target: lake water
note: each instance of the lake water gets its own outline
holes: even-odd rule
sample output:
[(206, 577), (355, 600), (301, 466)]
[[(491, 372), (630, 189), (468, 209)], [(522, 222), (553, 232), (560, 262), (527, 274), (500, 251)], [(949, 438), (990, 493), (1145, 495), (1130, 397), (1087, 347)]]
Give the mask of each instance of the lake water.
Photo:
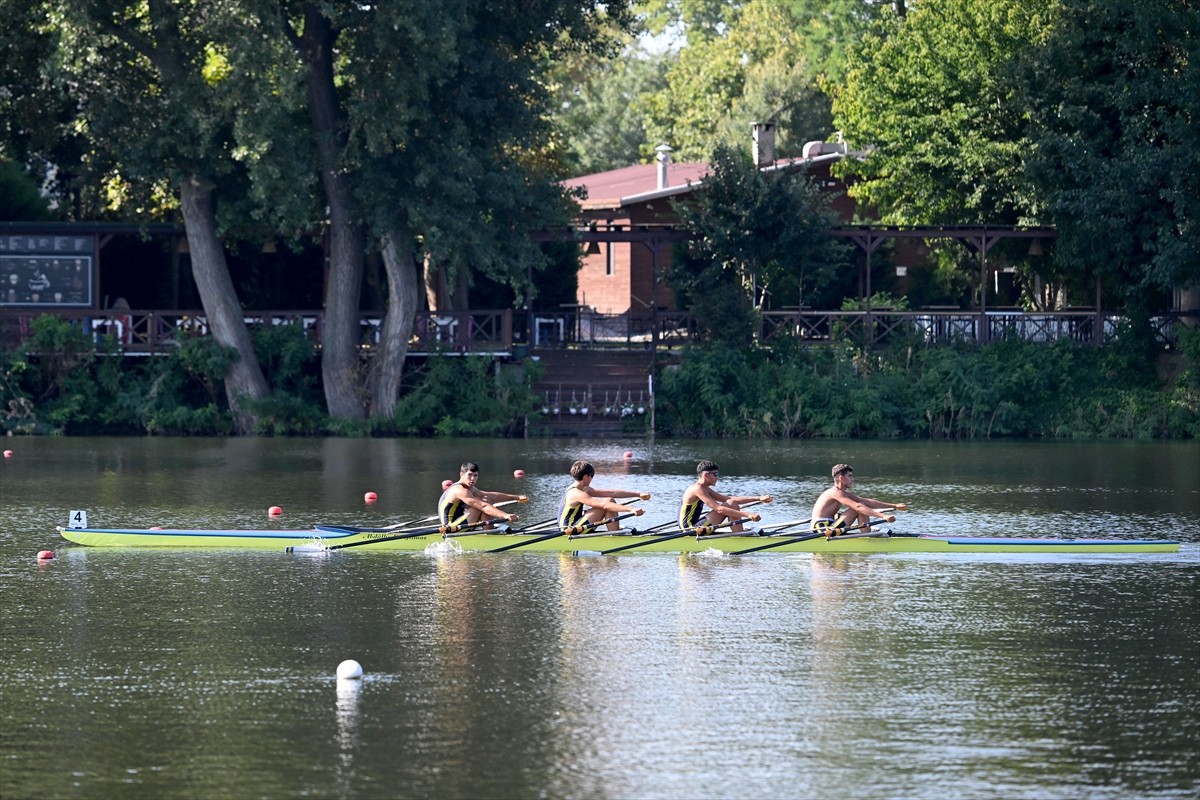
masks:
[[(233, 440), (52, 438), (4, 440), (14, 454), (0, 462), (0, 797), (9, 798), (1026, 798), (1195, 798), (1200, 782), (1200, 443), (1010, 443), (489, 440)], [(894, 530), (992, 534), (1175, 538), (1185, 542), (1178, 554), (753, 556), (383, 553), (364, 547), (321, 556), (270, 552), (88, 549), (66, 545), (54, 531), (73, 509), (87, 510), (92, 526), (309, 527), (315, 523), (380, 524), (431, 513), (442, 484), (465, 458), (481, 463), (480, 487), (531, 495), (522, 517), (535, 523), (555, 514), (570, 462), (582, 456), (597, 465), (596, 487), (650, 490), (645, 524), (670, 520), (700, 458), (716, 460), (724, 492), (775, 495), (763, 521), (806, 518), (835, 461), (854, 464), (860, 494), (910, 503)], [(362, 681), (337, 681), (336, 666), (350, 657), (364, 665)], [(42, 548), (58, 552), (49, 563), (34, 559)]]

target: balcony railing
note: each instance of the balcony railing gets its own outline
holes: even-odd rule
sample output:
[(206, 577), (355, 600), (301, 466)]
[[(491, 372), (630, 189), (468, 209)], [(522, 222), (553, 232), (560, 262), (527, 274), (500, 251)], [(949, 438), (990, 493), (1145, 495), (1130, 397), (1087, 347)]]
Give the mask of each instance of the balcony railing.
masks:
[[(815, 343), (842, 339), (868, 347), (906, 336), (928, 344), (956, 342), (982, 342), (1013, 338), (1046, 343), (1068, 340), (1083, 344), (1101, 344), (1115, 340), (1125, 316), (1091, 311), (1030, 312), (1008, 309), (983, 312), (943, 309), (911, 311), (787, 311), (763, 313), (756, 339), (768, 345), (784, 336)], [(534, 336), (534, 346), (620, 346), (649, 348), (655, 339), (659, 347), (670, 348), (696, 341), (699, 329), (695, 318), (686, 311), (663, 311), (653, 315), (604, 315), (585, 311), (537, 316), (540, 331), (552, 331), (553, 335)], [(1174, 311), (1151, 318), (1157, 340), (1165, 347), (1177, 346), (1181, 325), (1200, 325), (1200, 314)]]
[[(57, 316), (74, 321), (100, 345), (106, 336), (112, 336), (121, 352), (133, 355), (153, 355), (167, 352), (187, 336), (208, 336), (209, 325), (203, 312), (191, 311), (67, 310), (52, 312)], [(495, 310), (439, 313), (418, 312), (409, 340), (409, 352), (413, 354), (509, 354), (513, 345), (512, 310)], [(247, 326), (295, 325), (302, 329), (315, 346), (319, 346), (323, 314), (311, 311), (264, 311), (244, 315)], [(0, 313), (0, 349), (13, 350), (31, 336), (31, 323), (43, 310), (2, 309)], [(361, 346), (368, 350), (379, 342), (382, 313), (365, 313), (360, 316)]]
[[(973, 311), (932, 309), (913, 311), (784, 311), (763, 313), (756, 339), (767, 345), (786, 337), (812, 343), (845, 340), (867, 347), (906, 337), (931, 345), (958, 341), (983, 342), (1011, 338), (1048, 343), (1067, 340), (1085, 344), (1102, 344), (1116, 339), (1125, 318), (1119, 314), (1084, 311), (1033, 313), (1014, 310)], [(653, 315), (601, 315), (585, 309), (563, 313), (534, 313), (529, 319), (529, 344), (536, 348), (572, 347), (673, 348), (698, 341), (698, 322), (686, 311), (661, 311)], [(522, 314), (508, 309), (438, 313), (418, 312), (409, 340), (410, 354), (512, 355), (514, 343), (523, 343), (524, 335), (514, 337), (514, 316), (523, 331), (526, 322)], [(133, 355), (164, 354), (186, 337), (210, 333), (202, 311), (62, 310), (54, 315), (74, 321), (100, 344), (111, 335), (122, 352)], [(311, 311), (272, 311), (247, 314), (244, 321), (250, 326), (297, 325), (319, 347), (323, 314)], [(0, 309), (0, 351), (13, 351), (31, 335), (30, 322), (44, 310)], [(1195, 312), (1175, 312), (1152, 317), (1155, 334), (1162, 347), (1177, 347), (1182, 326), (1200, 326), (1200, 316)], [(365, 312), (360, 319), (361, 345), (367, 352), (379, 342), (382, 314)]]

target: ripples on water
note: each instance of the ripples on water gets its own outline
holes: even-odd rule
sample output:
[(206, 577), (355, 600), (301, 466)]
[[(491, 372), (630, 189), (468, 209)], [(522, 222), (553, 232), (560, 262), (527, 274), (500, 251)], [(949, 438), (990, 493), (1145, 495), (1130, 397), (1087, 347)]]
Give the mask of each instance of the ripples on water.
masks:
[[(915, 508), (896, 526), (959, 533), (1155, 535), (1168, 525), (1187, 541), (1181, 553), (1125, 556), (979, 555), (808, 556), (461, 554), (451, 546), (416, 554), (353, 551), (317, 556), (262, 552), (109, 551), (57, 546), (49, 528), (79, 502), (113, 523), (264, 526), (266, 504), (284, 504), (286, 525), (410, 516), (429, 505), (424, 489), (403, 502), (379, 444), (358, 445), (370, 463), (360, 468), (336, 443), (258, 450), (237, 442), (235, 466), (212, 443), (198, 443), (198, 463), (176, 469), (134, 445), (81, 459), (102, 468), (95, 477), (60, 453), (35, 477), (3, 466), (0, 593), (6, 616), (0, 646), (0, 793), (5, 797), (421, 797), (690, 798), (1192, 797), (1200, 793), (1200, 534), (1200, 504), (1179, 458), (1143, 457), (1128, 448), (1086, 451), (1121, 472), (1108, 486), (1047, 481), (1071, 467), (996, 448), (991, 470), (926, 449), (871, 447), (863, 492), (910, 499)], [(723, 465), (722, 487), (778, 493), (771, 518), (803, 517), (835, 448), (744, 452), (704, 446)], [(697, 450), (672, 445), (651, 465), (602, 454), (604, 483), (651, 487), (653, 520), (666, 515)], [(509, 452), (480, 442), (487, 462), (529, 470), (527, 518), (553, 512), (561, 452)], [(432, 487), (460, 456), (459, 445), (399, 459), (395, 468)], [(361, 683), (338, 683), (333, 671), (344, 658), (357, 658), (367, 672)], [(61, 558), (38, 566), (31, 554), (50, 545)], [(387, 498), (370, 510), (360, 500), (367, 487)], [(506, 489), (515, 483), (492, 467), (491, 484)], [(1144, 472), (1152, 463), (1172, 464), (1162, 475)]]

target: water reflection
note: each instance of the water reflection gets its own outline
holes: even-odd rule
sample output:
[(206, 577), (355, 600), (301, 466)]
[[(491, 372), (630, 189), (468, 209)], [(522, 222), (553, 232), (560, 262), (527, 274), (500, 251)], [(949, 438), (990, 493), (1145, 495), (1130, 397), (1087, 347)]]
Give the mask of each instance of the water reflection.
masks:
[(338, 678), (336, 683), (337, 751), (337, 763), (336, 774), (341, 796), (348, 796), (350, 787), (355, 783), (354, 759), (359, 743), (360, 696), (362, 687), (362, 680)]
[[(572, 443), (603, 471), (655, 493), (647, 522), (670, 518), (700, 450), (779, 498), (771, 518), (804, 518), (833, 461), (869, 464), (872, 493), (918, 498), (903, 521), (940, 531), (1045, 534), (1047, 525), (1110, 535), (1146, 535), (1165, 521), (1188, 543), (1181, 553), (1130, 557), (761, 554), (744, 558), (651, 554), (593, 557), (546, 553), (462, 554), (445, 544), (422, 554), (349, 550), (310, 559), (276, 553), (90, 550), (59, 545), (50, 526), (81, 506), (107, 524), (211, 519), (223, 526), (261, 526), (268, 501), (283, 504), (288, 527), (329, 515), (347, 524), (427, 515), (442, 478), (456, 470), (464, 449), (488, 464), (498, 489), (512, 489), (504, 470), (527, 469), (532, 519), (553, 514), (567, 466), (558, 442), (23, 442), (20, 463), (0, 465), (0, 604), (7, 612), (0, 634), (2, 796), (519, 797), (674, 798), (820, 796), (939, 798), (945, 796), (1194, 797), (1199, 771), (1200, 511), (1197, 448), (889, 443), (658, 443), (626, 464), (618, 447)], [(371, 684), (331, 688), (325, 672), (349, 652), (371, 665)], [(43, 547), (59, 550), (59, 559), (39, 566), (32, 556)], [(380, 503), (364, 511), (362, 493), (380, 491)], [(69, 764), (44, 755), (71, 752)]]

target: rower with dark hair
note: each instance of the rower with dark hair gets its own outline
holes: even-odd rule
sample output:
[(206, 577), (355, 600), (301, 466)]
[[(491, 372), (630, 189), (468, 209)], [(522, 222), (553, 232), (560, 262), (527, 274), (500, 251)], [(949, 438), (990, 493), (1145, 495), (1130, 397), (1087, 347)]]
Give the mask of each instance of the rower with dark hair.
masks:
[(589, 462), (580, 460), (572, 464), (570, 474), (573, 482), (565, 491), (558, 519), (559, 528), (564, 531), (585, 525), (590, 528), (597, 528), (605, 524), (609, 530), (617, 529), (616, 516), (623, 511), (640, 517), (646, 511), (642, 508), (633, 509), (611, 500), (626, 498), (651, 499), (651, 493), (622, 490), (597, 489), (591, 486), (596, 470)]
[(517, 521), (520, 516), (502, 511), (493, 504), (504, 501), (528, 502), (528, 496), (491, 491), (487, 493), (477, 488), (476, 484), (480, 467), (475, 462), (467, 461), (460, 466), (460, 480), (452, 484), (443, 492), (438, 502), (438, 513), (441, 525), (449, 527), (484, 524), (490, 525), (493, 521), (501, 519), (511, 522)]
[[(743, 511), (741, 505), (753, 502), (770, 503), (772, 499), (771, 495), (749, 496), (730, 496), (712, 489), (719, 477), (719, 466), (710, 460), (702, 460), (697, 465), (697, 480), (686, 489), (683, 495), (678, 519), (681, 530), (690, 530), (702, 525), (718, 526), (731, 522), (730, 531), (743, 531), (743, 520), (758, 521), (762, 518), (756, 513)], [(705, 507), (709, 509), (705, 516)]]
[(888, 511), (908, 509), (904, 503), (891, 503), (871, 498), (863, 498), (848, 491), (854, 484), (854, 469), (846, 464), (837, 464), (832, 467), (833, 486), (822, 493), (814, 505), (811, 516), (813, 531), (822, 532), (829, 538), (840, 535), (850, 528), (856, 528), (863, 533), (871, 533), (870, 523), (871, 517), (880, 518), (889, 523), (894, 522), (896, 518)]

